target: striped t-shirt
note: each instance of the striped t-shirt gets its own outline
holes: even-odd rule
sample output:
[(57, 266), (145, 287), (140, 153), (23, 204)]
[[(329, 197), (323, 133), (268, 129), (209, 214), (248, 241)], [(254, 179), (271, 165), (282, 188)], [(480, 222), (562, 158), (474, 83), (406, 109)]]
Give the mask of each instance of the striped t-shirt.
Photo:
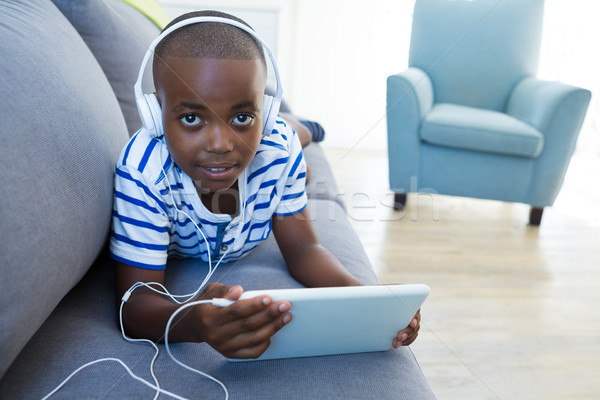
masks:
[[(214, 261), (226, 254), (223, 262), (239, 259), (256, 247), (270, 235), (272, 215), (291, 215), (303, 210), (307, 202), (305, 191), (306, 168), (300, 143), (296, 133), (282, 120), (278, 120), (270, 136), (262, 138), (256, 154), (251, 162), (238, 179), (238, 187), (244, 210), (234, 218), (227, 214), (214, 214), (205, 207), (197, 193), (192, 179), (175, 164), (169, 154), (164, 138), (150, 138), (143, 129), (134, 135), (122, 151), (116, 166), (113, 218), (110, 246), (111, 258), (133, 266), (149, 269), (165, 269), (168, 256), (193, 257), (208, 261), (208, 251)], [(177, 211), (175, 207), (188, 214), (206, 237), (210, 246), (209, 250), (201, 234), (187, 216)]]

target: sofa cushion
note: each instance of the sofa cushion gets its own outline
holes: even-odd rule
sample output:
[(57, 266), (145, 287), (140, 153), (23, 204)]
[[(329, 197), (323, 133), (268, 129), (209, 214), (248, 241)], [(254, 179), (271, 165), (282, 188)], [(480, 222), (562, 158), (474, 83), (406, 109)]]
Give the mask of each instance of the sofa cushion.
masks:
[[(435, 399), (410, 349), (406, 347), (383, 352), (237, 363), (230, 362), (206, 344), (178, 343), (170, 346), (174, 356), (191, 366), (218, 378), (226, 385), (232, 399), (399, 399), (430, 400)], [(0, 397), (10, 399), (38, 399), (49, 392), (73, 371), (83, 364), (102, 357), (118, 357), (143, 378), (150, 380), (149, 364), (154, 352), (148, 344), (134, 344), (124, 341), (115, 322), (114, 275), (110, 266), (99, 263), (77, 287), (67, 296), (25, 349), (0, 384)], [(361, 245), (351, 227), (342, 208), (335, 202), (324, 200), (308, 200), (317, 233), (324, 246), (330, 249), (355, 276), (367, 283), (378, 282)], [(271, 237), (241, 261), (223, 264), (217, 269), (212, 280), (232, 285), (241, 285), (246, 289), (300, 287), (299, 283), (289, 275), (275, 240)], [(154, 394), (152, 390), (130, 378), (116, 363), (104, 363), (89, 368), (76, 375), (56, 396), (63, 398), (148, 399)], [(162, 387), (188, 398), (223, 399), (225, 393), (217, 384), (175, 365), (167, 356), (162, 344), (161, 352), (155, 369)], [(208, 271), (207, 264), (194, 259), (171, 259), (168, 264), (166, 285), (174, 293), (192, 293)]]
[(66, 293), (81, 279), (101, 250), (108, 235), (111, 218), (114, 162), (127, 139), (126, 127), (114, 94), (102, 70), (77, 32), (52, 3), (44, 0), (0, 1), (0, 77), (3, 93), (0, 99), (0, 141), (0, 187), (2, 202), (0, 210), (0, 311), (0, 376)]
[(306, 162), (310, 169), (310, 178), (306, 185), (306, 192), (308, 198), (331, 200), (335, 201), (345, 208), (345, 204), (342, 198), (343, 197), (338, 188), (332, 171), (330, 166), (321, 147), (318, 143), (313, 142), (303, 149)]
[(534, 158), (541, 153), (544, 142), (544, 136), (533, 127), (508, 115), (499, 112), (451, 104), (442, 104), (434, 106), (424, 119), (420, 133), (422, 140), (431, 144), (449, 147), (523, 157)]
[[(112, 87), (119, 101), (130, 135), (136, 132), (141, 126), (141, 121), (138, 114), (133, 87), (137, 79), (142, 60), (150, 44), (160, 33), (159, 28), (149, 19), (139, 11), (119, 0), (87, 1), (59, 0), (53, 0), (54, 4), (59, 8), (80, 34), (100, 64)], [(152, 93), (154, 90), (151, 71), (153, 70), (149, 65), (144, 74), (143, 87), (144, 93)]]

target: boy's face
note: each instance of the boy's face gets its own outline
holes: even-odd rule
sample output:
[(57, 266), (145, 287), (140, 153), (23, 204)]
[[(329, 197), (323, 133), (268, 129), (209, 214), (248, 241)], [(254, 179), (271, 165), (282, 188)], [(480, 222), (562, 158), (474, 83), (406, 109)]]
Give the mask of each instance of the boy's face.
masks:
[(177, 164), (203, 190), (212, 193), (232, 187), (244, 169), (249, 165), (257, 150), (262, 136), (263, 116), (263, 95), (266, 82), (266, 72), (261, 60), (215, 59), (200, 59), (173, 57), (166, 57), (166, 64), (159, 68), (155, 79), (157, 94), (162, 110), (166, 142), (172, 157)]

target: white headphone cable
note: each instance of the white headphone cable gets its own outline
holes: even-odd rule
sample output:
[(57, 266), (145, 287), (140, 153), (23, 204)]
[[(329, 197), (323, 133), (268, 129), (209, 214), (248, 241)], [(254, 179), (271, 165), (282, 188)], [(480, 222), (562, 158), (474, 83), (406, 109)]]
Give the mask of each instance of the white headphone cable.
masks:
[(212, 300), (204, 300), (194, 301), (186, 304), (179, 308), (172, 314), (167, 323), (165, 331), (164, 344), (168, 354), (173, 361), (182, 367), (188, 370), (198, 374), (202, 376), (215, 382), (221, 386), (225, 393), (225, 400), (228, 400), (229, 394), (227, 389), (223, 382), (212, 376), (208, 374), (191, 367), (184, 363), (180, 361), (171, 353), (168, 340), (168, 335), (171, 323), (177, 314), (190, 307), (197, 306), (195, 305), (210, 303), (215, 304), (219, 299), (214, 299)]
[(148, 339), (136, 339), (127, 337), (125, 334), (123, 322), (123, 307), (126, 301), (127, 300), (122, 300), (120, 305), (119, 312), (119, 321), (122, 335), (125, 340), (131, 342), (144, 342), (148, 343), (155, 349), (155, 353), (150, 364), (150, 371), (154, 381), (157, 391), (153, 400), (157, 400), (160, 393), (160, 385), (158, 379), (155, 374), (154, 368), (155, 362), (159, 354), (159, 350), (155, 343)]
[(74, 371), (53, 390), (41, 399), (43, 400), (47, 400), (57, 392), (75, 375), (82, 370), (92, 365), (102, 362), (113, 361), (119, 363), (127, 372), (132, 378), (146, 385), (153, 389), (157, 390), (157, 393), (161, 393), (179, 400), (188, 400), (184, 398), (173, 393), (156, 386), (152, 384), (146, 380), (134, 374), (128, 366), (121, 360), (117, 358), (108, 357), (96, 360), (83, 365), (78, 368)]

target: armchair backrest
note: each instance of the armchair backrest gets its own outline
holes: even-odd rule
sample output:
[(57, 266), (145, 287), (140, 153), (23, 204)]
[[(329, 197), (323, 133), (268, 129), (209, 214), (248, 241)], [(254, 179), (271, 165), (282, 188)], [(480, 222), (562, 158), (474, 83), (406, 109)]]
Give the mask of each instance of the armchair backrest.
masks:
[(409, 60), (409, 65), (424, 70), (432, 80), (435, 103), (445, 102), (500, 111), (504, 111), (510, 91), (518, 81), (537, 72), (542, 32), (544, 1), (540, 0), (416, 0), (414, 11)]

